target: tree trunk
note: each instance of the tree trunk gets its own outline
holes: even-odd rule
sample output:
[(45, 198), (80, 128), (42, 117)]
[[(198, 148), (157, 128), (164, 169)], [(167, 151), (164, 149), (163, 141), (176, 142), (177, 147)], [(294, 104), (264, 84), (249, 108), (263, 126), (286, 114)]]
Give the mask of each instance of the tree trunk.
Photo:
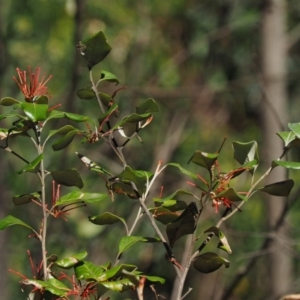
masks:
[[(262, 125), (264, 146), (263, 144), (264, 152), (263, 158), (266, 167), (269, 167), (272, 160), (277, 159), (281, 154), (283, 147), (281, 140), (274, 133), (283, 130), (283, 125), (286, 125), (287, 115), (286, 70), (287, 45), (285, 27), (286, 5), (285, 0), (265, 0), (262, 23), (262, 47), (261, 51), (262, 59), (262, 72), (263, 78), (264, 100), (262, 104)], [(270, 247), (270, 253), (268, 258), (269, 286), (269, 291), (270, 299), (277, 298), (288, 292), (290, 284), (291, 272), (291, 258), (283, 251), (282, 242), (278, 237), (283, 236), (288, 234), (288, 229), (284, 225), (274, 237)], [(277, 197), (267, 196), (268, 225), (272, 229), (284, 208), (286, 199)], [(286, 172), (284, 168), (276, 168), (271, 174), (268, 179), (268, 183), (281, 181), (286, 179)]]

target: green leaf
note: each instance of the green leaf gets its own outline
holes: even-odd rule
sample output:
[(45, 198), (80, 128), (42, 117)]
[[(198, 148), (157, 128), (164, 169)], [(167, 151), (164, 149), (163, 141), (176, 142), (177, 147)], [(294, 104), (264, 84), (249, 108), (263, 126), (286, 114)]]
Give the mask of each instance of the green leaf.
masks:
[(300, 168), (300, 163), (294, 162), (283, 161), (275, 160), (276, 161), (272, 161), (272, 168), (274, 168), (278, 166), (284, 167), (288, 169), (290, 169), (299, 170)]
[(139, 114), (152, 113), (157, 112), (159, 111), (157, 103), (151, 98), (148, 99), (140, 105), (136, 107), (136, 113)]
[(106, 194), (98, 193), (86, 193), (79, 191), (73, 191), (63, 196), (56, 201), (55, 206), (62, 205), (66, 205), (71, 203), (75, 203), (79, 201), (83, 201), (86, 203), (92, 203), (104, 200), (107, 196)]
[(184, 201), (168, 199), (169, 200), (160, 199), (158, 198), (154, 198), (154, 202), (156, 207), (162, 207), (166, 208), (170, 211), (174, 212), (178, 211), (183, 210), (187, 207), (187, 205)]
[(77, 279), (82, 280), (94, 280), (96, 281), (99, 276), (104, 272), (104, 269), (88, 261), (81, 261), (75, 265), (74, 268), (75, 274)]
[(90, 70), (96, 65), (103, 60), (110, 53), (111, 49), (110, 45), (108, 44), (102, 30), (95, 35), (85, 40), (76, 47), (78, 47), (83, 58), (87, 61), (87, 65), (89, 69)]
[(31, 162), (22, 169), (16, 173), (21, 174), (24, 172), (38, 173), (39, 171), (39, 167), (40, 163), (43, 159), (43, 153), (41, 154)]
[(30, 203), (32, 199), (34, 200), (38, 200), (40, 197), (40, 193), (36, 192), (35, 193), (27, 194), (17, 195), (13, 197), (13, 202), (15, 206), (19, 206), (25, 204)]
[(198, 209), (195, 203), (191, 202), (178, 218), (173, 222), (168, 225), (167, 226), (166, 231), (169, 241), (170, 246), (173, 247), (175, 243), (179, 238), (188, 234), (192, 234), (194, 231), (196, 227), (196, 223), (198, 216)]
[(49, 98), (47, 96), (43, 95), (42, 96), (38, 96), (34, 98), (34, 102), (38, 104), (48, 104), (48, 102)]
[(229, 188), (227, 189), (218, 194), (214, 197), (215, 199), (218, 198), (227, 198), (231, 201), (233, 202), (240, 201), (246, 201), (247, 199), (246, 197), (237, 193), (234, 189), (235, 188)]
[(217, 227), (213, 226), (206, 230), (205, 233), (212, 233), (218, 238), (219, 238), (220, 243), (219, 241), (218, 248), (219, 248), (225, 251), (230, 254), (232, 253), (232, 251), (230, 247), (226, 237), (222, 231)]
[(74, 153), (79, 157), (79, 158), (86, 166), (86, 167), (92, 171), (94, 171), (98, 173), (106, 174), (112, 176), (111, 174), (100, 166), (95, 163), (85, 156), (77, 152)]
[(99, 81), (106, 81), (114, 83), (119, 84), (120, 81), (119, 80), (115, 75), (110, 72), (103, 70), (101, 72), (101, 78), (100, 76), (101, 80)]
[(214, 253), (208, 252), (200, 255), (194, 260), (193, 265), (195, 269), (202, 273), (210, 273), (215, 271), (221, 267), (223, 264), (227, 269), (230, 265), (230, 262), (224, 258), (221, 257)]
[(10, 106), (21, 103), (21, 102), (13, 98), (9, 97), (5, 97), (0, 100), (0, 105), (5, 106)]
[(103, 213), (103, 214), (95, 216), (90, 216), (89, 219), (93, 224), (100, 225), (109, 225), (121, 222), (126, 225), (125, 219), (113, 214), (109, 212), (108, 212)]
[[(69, 131), (66, 135), (61, 138), (57, 140), (52, 144), (52, 148), (54, 151), (58, 151), (63, 149), (67, 147), (73, 140), (76, 135), (80, 132), (78, 129), (74, 129), (76, 130)], [(69, 125), (65, 126), (68, 127), (69, 127)], [(54, 132), (52, 135), (55, 134)], [(70, 127), (72, 127), (71, 125)]]
[(288, 126), (291, 131), (299, 138), (300, 138), (300, 123), (288, 123)]
[(127, 123), (135, 123), (148, 119), (151, 115), (151, 113), (138, 114), (134, 113), (125, 117), (113, 127), (113, 129), (117, 129)]
[(118, 109), (118, 105), (114, 103), (102, 116), (98, 119), (99, 124), (102, 124), (103, 121), (114, 112)]
[(143, 275), (141, 276), (145, 277), (148, 281), (153, 282), (158, 282), (162, 284), (166, 283), (165, 282), (165, 279), (160, 277), (155, 276)]
[(67, 186), (75, 186), (81, 189), (83, 187), (83, 183), (81, 178), (79, 174), (76, 169), (72, 168), (74, 169), (59, 171), (52, 171), (51, 173), (53, 180), (54, 180), (59, 184), (61, 184)]
[(21, 106), (24, 112), (29, 119), (34, 122), (41, 121), (43, 121), (47, 119), (48, 109), (49, 108), (48, 105), (44, 104), (32, 103), (26, 102), (22, 102)]
[(271, 195), (277, 196), (281, 196), (285, 197), (289, 195), (291, 190), (292, 189), (294, 185), (294, 181), (290, 179), (287, 180), (270, 184), (258, 189), (259, 190), (263, 192), (267, 193)]
[(211, 169), (217, 159), (219, 154), (217, 153), (208, 153), (197, 150), (188, 162), (188, 163), (192, 162), (198, 165), (203, 167), (209, 171), (211, 174)]
[(118, 292), (123, 292), (125, 291), (134, 289), (135, 285), (129, 278), (125, 278), (123, 279), (122, 279), (114, 281), (101, 282), (101, 286), (102, 285), (107, 289)]
[(65, 118), (65, 113), (57, 110), (51, 110), (49, 113), (49, 114), (46, 120), (48, 121), (52, 119), (56, 119)]
[(130, 272), (136, 269), (136, 266), (127, 264), (123, 264), (115, 266), (114, 267), (102, 273), (97, 279), (97, 281), (102, 283), (104, 281), (115, 278), (118, 278), (123, 275), (123, 271), (126, 270), (124, 271)]
[[(252, 142), (245, 143), (237, 142), (233, 142), (232, 144), (234, 151), (234, 159), (242, 165), (244, 165), (250, 162), (256, 160), (258, 163), (259, 159), (257, 151), (257, 142), (255, 141), (250, 141)], [(253, 171), (250, 170), (250, 171), (253, 175)]]
[(162, 224), (166, 225), (170, 223), (175, 221), (179, 216), (179, 214), (170, 210), (166, 208), (161, 206), (162, 207), (152, 208), (148, 210), (153, 214), (153, 216), (157, 221), (162, 223)]
[(133, 236), (124, 236), (121, 240), (119, 244), (119, 248), (118, 257), (127, 250), (131, 247), (138, 242), (142, 242), (151, 243), (160, 242), (160, 239), (158, 238), (149, 237)]
[[(136, 186), (140, 195), (141, 195), (145, 192), (147, 180), (151, 179), (153, 175), (153, 173), (147, 172), (146, 171), (134, 170), (128, 166), (126, 166), (123, 172), (117, 176), (114, 177), (108, 180), (113, 183), (109, 186), (118, 193), (123, 193), (121, 192), (125, 191), (124, 193), (131, 197), (136, 198), (137, 198), (137, 196), (133, 189), (131, 185), (132, 181)], [(117, 191), (116, 188), (121, 189), (121, 191)]]
[(3, 230), (8, 227), (14, 225), (20, 225), (28, 228), (32, 230), (34, 229), (19, 219), (14, 217), (10, 215), (9, 215), (2, 219), (0, 221), (0, 230)]
[(169, 163), (165, 165), (168, 166), (172, 166), (177, 168), (184, 174), (194, 179), (198, 179), (197, 178), (196, 174), (193, 173), (189, 171), (184, 168), (179, 164), (175, 163)]
[(75, 130), (76, 130), (76, 128), (70, 125), (66, 125), (56, 130), (50, 130), (48, 137), (50, 137), (56, 134), (64, 135)]
[(68, 113), (64, 112), (64, 116), (68, 119), (76, 122), (84, 122), (89, 121), (89, 118), (85, 116), (80, 115), (71, 113)]
[(65, 269), (69, 269), (71, 268), (81, 261), (83, 261), (86, 256), (87, 256), (87, 252), (85, 251), (80, 253), (79, 253), (67, 258), (62, 259), (55, 261), (55, 265), (61, 268)]
[(44, 290), (48, 291), (54, 295), (60, 296), (65, 298), (68, 292), (71, 291), (70, 289), (59, 280), (55, 278), (51, 278), (46, 281), (29, 279), (28, 279), (22, 283), (24, 284), (33, 286), (40, 290)]
[(110, 107), (113, 102), (113, 100), (111, 96), (107, 94), (100, 92), (99, 93), (99, 94), (101, 101), (106, 107)]
[(286, 131), (282, 132), (277, 132), (277, 134), (284, 142), (284, 146), (287, 147), (295, 147), (300, 145), (300, 139), (296, 137), (295, 133), (291, 131)]
[(77, 90), (77, 92), (76, 93), (79, 98), (83, 100), (91, 100), (95, 98), (95, 93), (92, 88), (88, 87), (90, 88), (84, 88)]

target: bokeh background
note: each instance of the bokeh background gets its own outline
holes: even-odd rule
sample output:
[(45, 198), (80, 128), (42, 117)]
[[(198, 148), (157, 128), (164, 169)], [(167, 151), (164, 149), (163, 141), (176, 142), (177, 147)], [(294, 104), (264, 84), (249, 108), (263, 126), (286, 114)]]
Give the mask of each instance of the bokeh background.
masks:
[[(97, 103), (81, 101), (76, 95), (76, 89), (89, 86), (88, 71), (76, 48), (78, 42), (100, 31), (104, 32), (113, 50), (102, 64), (94, 69), (95, 77), (103, 69), (116, 74), (126, 89), (119, 92), (116, 98), (122, 114), (129, 114), (143, 99), (154, 98), (158, 103), (160, 110), (149, 127), (141, 133), (143, 144), (134, 139), (124, 152), (130, 165), (135, 169), (155, 170), (158, 160), (177, 162), (194, 171), (201, 171), (186, 163), (195, 151), (217, 152), (225, 136), (227, 138), (220, 160), (222, 171), (227, 172), (236, 167), (231, 146), (232, 141), (257, 141), (263, 166), (257, 172), (262, 174), (272, 159), (276, 159), (281, 153), (283, 145), (276, 136), (275, 132), (287, 130), (287, 122), (299, 122), (300, 14), (300, 0), (175, 0), (171, 1), (145, 0), (140, 1), (54, 0), (7, 0), (0, 2), (0, 96), (23, 97), (12, 78), (16, 75), (15, 68), (41, 67), (43, 73), (54, 75), (48, 85), (53, 105), (61, 102), (63, 110), (98, 117)], [(300, 252), (299, 241), (299, 174), (291, 172), (287, 175), (296, 181), (294, 191), (288, 199), (278, 197), (274, 199), (261, 195), (256, 196), (244, 206), (243, 211), (230, 219), (222, 227), (228, 238), (234, 253), (230, 255), (231, 267), (207, 275), (191, 270), (186, 285), (194, 288), (187, 298), (192, 300), (213, 299), (278, 299), (284, 294), (300, 292), (299, 265)], [(49, 226), (48, 250), (62, 257), (85, 250), (89, 253), (88, 259), (99, 264), (114, 260), (118, 251), (118, 241), (125, 232), (120, 224), (110, 227), (96, 226), (88, 222), (87, 216), (107, 211), (117, 214), (132, 222), (139, 205), (135, 202), (118, 195), (114, 202), (107, 200), (84, 209), (72, 212), (67, 223), (63, 219), (53, 220)], [(0, 233), (0, 281), (1, 299), (25, 299), (25, 294), (21, 292), (17, 275), (8, 272), (9, 267), (30, 277), (31, 271), (25, 249), (30, 249), (34, 260), (39, 258), (39, 243), (33, 239), (28, 239), (26, 230), (12, 227)], [(11, 214), (35, 225), (40, 219), (40, 210), (33, 205), (14, 207), (11, 196), (35, 191), (37, 180), (33, 175), (15, 175), (23, 167), (23, 163), (3, 150), (0, 157), (1, 217)], [(73, 153), (79, 151), (117, 174), (122, 166), (104, 143), (81, 144), (79, 138), (65, 150), (54, 153), (49, 146), (48, 170), (76, 167), (82, 174), (86, 191), (105, 191), (104, 183), (98, 176), (88, 172)], [(134, 247), (126, 255), (126, 262), (136, 263), (144, 273), (166, 277), (166, 285), (156, 285), (156, 291), (167, 299), (172, 299), (172, 291), (176, 286), (174, 269), (164, 258), (164, 248), (160, 245), (141, 244)], [(160, 178), (152, 192), (152, 197), (158, 197), (161, 184), (165, 189), (165, 196), (179, 188), (188, 188), (184, 177), (176, 171), (170, 169)], [(30, 159), (36, 156), (27, 140), (11, 141), (12, 149)], [(202, 219), (199, 234), (218, 221), (219, 216), (210, 207)], [(146, 222), (137, 229), (136, 235), (154, 236), (152, 228)], [(174, 249), (177, 258), (185, 253), (186, 240), (182, 238)], [(111, 294), (111, 299), (137, 299), (135, 293)], [(250, 186), (250, 176), (236, 182), (236, 187), (243, 190)], [(111, 94), (116, 87), (104, 83), (101, 90)], [(274, 179), (283, 180), (287, 173), (280, 171), (274, 175)], [(288, 158), (299, 161), (299, 153), (295, 149)], [(147, 286), (145, 299), (155, 299), (153, 294)], [(211, 244), (207, 250), (215, 251), (216, 244)], [(1, 114), (8, 110), (1, 107)], [(62, 192), (67, 193), (70, 189), (64, 188)]]

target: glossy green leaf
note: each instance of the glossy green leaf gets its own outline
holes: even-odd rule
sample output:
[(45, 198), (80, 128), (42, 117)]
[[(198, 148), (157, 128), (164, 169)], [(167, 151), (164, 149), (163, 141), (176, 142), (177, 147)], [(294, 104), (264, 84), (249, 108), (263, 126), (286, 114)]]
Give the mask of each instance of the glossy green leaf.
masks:
[(223, 264), (227, 269), (230, 265), (230, 262), (224, 258), (221, 257), (214, 253), (208, 252), (200, 255), (194, 260), (193, 265), (195, 269), (202, 273), (210, 273), (215, 271), (221, 267)]
[(152, 282), (158, 282), (162, 284), (166, 283), (165, 282), (165, 279), (157, 276), (141, 275), (144, 277), (149, 281)]
[(101, 92), (99, 92), (99, 94), (101, 101), (106, 107), (110, 107), (113, 102), (113, 100), (111, 96), (105, 93)]
[(92, 203), (104, 200), (107, 196), (107, 194), (97, 193), (87, 193), (79, 191), (73, 191), (63, 196), (56, 201), (55, 206), (62, 205), (66, 205), (71, 203), (75, 203), (79, 201), (83, 201), (86, 203)]
[(77, 46), (83, 58), (87, 61), (87, 65), (90, 70), (96, 65), (103, 60), (110, 53), (111, 49), (110, 45), (108, 44), (104, 35), (102, 31), (101, 31), (96, 34), (90, 38), (87, 39), (82, 42)]
[(209, 171), (211, 174), (211, 169), (217, 159), (219, 154), (217, 153), (208, 153), (197, 150), (188, 162), (188, 163), (192, 162), (198, 165), (203, 167)]
[(124, 224), (126, 224), (125, 219), (113, 214), (109, 212), (108, 212), (103, 213), (103, 214), (95, 216), (90, 216), (89, 219), (93, 224), (100, 225), (109, 225), (121, 222)]
[(70, 131), (61, 138), (55, 141), (56, 142), (52, 144), (52, 148), (54, 151), (58, 151), (63, 149), (67, 147), (73, 140), (76, 135), (80, 132), (78, 129), (77, 129)]
[(47, 96), (43, 95), (42, 96), (38, 96), (34, 98), (34, 102), (38, 104), (48, 104), (48, 102), (49, 98)]
[(75, 186), (81, 189), (83, 187), (83, 183), (81, 178), (79, 174), (76, 169), (73, 168), (73, 169), (58, 171), (52, 171), (51, 173), (53, 180), (54, 180), (59, 184), (61, 184), (67, 186)]
[(136, 269), (137, 267), (133, 265), (126, 264), (123, 264), (112, 267), (111, 269), (110, 269), (104, 272), (98, 277), (97, 276), (97, 281), (100, 282), (106, 281), (110, 279), (117, 278), (118, 278), (123, 275), (123, 271), (126, 270), (124, 271), (130, 272)]
[(25, 120), (27, 118), (22, 115), (15, 113), (7, 113), (5, 114), (1, 114), (0, 116), (0, 120), (2, 120), (8, 118), (17, 118)]
[(240, 201), (246, 201), (247, 199), (246, 197), (242, 195), (237, 193), (234, 188), (231, 188), (231, 187), (223, 191), (215, 196), (215, 200), (217, 198), (227, 198), (231, 201), (233, 202)]
[(56, 134), (64, 135), (75, 130), (77, 130), (76, 128), (70, 125), (66, 125), (56, 130), (50, 130), (48, 137), (50, 137)]
[(88, 261), (81, 261), (75, 265), (74, 268), (75, 274), (77, 279), (82, 280), (94, 280), (96, 281), (101, 275), (105, 271), (101, 267), (94, 264)]
[(119, 248), (118, 257), (124, 252), (138, 242), (142, 242), (151, 243), (160, 242), (160, 239), (158, 238), (149, 237), (133, 236), (124, 236), (121, 240), (119, 244)]
[(8, 227), (14, 225), (20, 225), (28, 228), (32, 230), (34, 229), (19, 219), (14, 217), (10, 215), (9, 215), (4, 218), (0, 220), (0, 230), (3, 230)]
[(285, 197), (289, 195), (291, 190), (292, 189), (294, 185), (294, 181), (290, 179), (287, 180), (267, 185), (259, 189), (261, 191), (267, 193), (271, 195), (277, 196), (281, 196)]
[(51, 278), (46, 281), (39, 280), (29, 279), (23, 282), (23, 284), (30, 285), (31, 285), (37, 288), (37, 289), (44, 290), (48, 291), (54, 295), (56, 295), (62, 297), (66, 297), (67, 293), (72, 290), (65, 285), (59, 280), (55, 278)]
[(124, 124), (129, 123), (137, 123), (141, 121), (146, 120), (151, 116), (151, 113), (138, 114), (134, 113), (125, 117), (112, 128), (114, 129), (118, 129), (118, 127), (122, 127)]
[(48, 105), (44, 104), (33, 103), (29, 102), (22, 102), (21, 106), (24, 112), (29, 119), (34, 122), (41, 121), (43, 121), (47, 119), (48, 109), (49, 108)]
[(66, 113), (65, 111), (64, 115), (67, 119), (77, 122), (84, 122), (89, 121), (89, 118), (85, 116), (80, 115), (71, 113)]
[(157, 198), (154, 198), (154, 203), (157, 208), (160, 207), (166, 208), (170, 211), (174, 212), (182, 210), (184, 210), (187, 206), (186, 202), (178, 200), (174, 200), (170, 199), (166, 200)]
[(103, 70), (101, 72), (101, 77), (100, 75), (101, 81), (106, 81), (114, 83), (119, 84), (120, 81), (119, 80), (115, 75), (110, 72)]
[(16, 173), (21, 174), (25, 172), (38, 173), (39, 171), (39, 167), (40, 163), (43, 159), (43, 153), (41, 154), (31, 162), (22, 169)]
[(87, 256), (87, 252), (85, 251), (80, 253), (79, 253), (63, 259), (57, 260), (55, 261), (55, 265), (61, 268), (65, 269), (69, 269), (71, 268), (81, 261), (83, 261), (86, 256)]
[(79, 98), (83, 100), (91, 100), (95, 98), (95, 93), (93, 89), (91, 88), (84, 88), (77, 90), (77, 92), (76, 93)]
[(299, 139), (300, 137), (300, 123), (288, 123), (288, 127)]
[(175, 163), (169, 163), (165, 165), (170, 166), (172, 166), (177, 168), (184, 174), (194, 179), (198, 179), (197, 178), (196, 174), (189, 171), (184, 168), (179, 164)]
[(139, 114), (152, 113), (157, 112), (159, 111), (157, 103), (151, 97), (144, 102), (138, 106), (136, 108), (136, 113)]
[(135, 285), (130, 279), (126, 278), (118, 280), (114, 281), (111, 281), (101, 282), (101, 286), (102, 284), (106, 289), (118, 292), (123, 292), (125, 291), (134, 289)]
[(205, 233), (212, 233), (218, 238), (220, 242), (219, 241), (218, 248), (219, 248), (225, 251), (230, 254), (232, 253), (232, 251), (226, 237), (222, 231), (217, 227), (213, 226), (206, 230)]
[(285, 131), (283, 132), (277, 132), (277, 134), (284, 142), (284, 147), (293, 147), (300, 146), (300, 139), (296, 137), (295, 133), (291, 131)]
[(65, 118), (65, 113), (61, 111), (55, 110), (51, 110), (48, 115), (47, 119), (46, 119), (47, 121), (52, 119), (56, 119)]
[(21, 102), (13, 98), (9, 97), (5, 97), (0, 100), (0, 105), (5, 106), (10, 106), (21, 103)]
[(167, 225), (166, 231), (169, 241), (170, 246), (173, 247), (175, 243), (179, 238), (188, 234), (192, 234), (194, 231), (196, 227), (196, 223), (198, 216), (198, 209), (195, 203), (191, 202), (178, 218), (173, 222)]
[(34, 200), (38, 200), (40, 198), (40, 194), (36, 192), (35, 193), (27, 194), (17, 195), (13, 197), (13, 202), (15, 206), (19, 206), (25, 204), (30, 203), (32, 199)]
[(159, 222), (165, 225), (175, 221), (179, 216), (179, 214), (166, 208), (161, 206), (162, 207), (152, 208), (148, 210), (153, 214), (153, 217)]
[(299, 170), (300, 168), (300, 163), (296, 162), (281, 161), (277, 160), (276, 161), (272, 161), (272, 168), (274, 168), (278, 166), (284, 167), (288, 169), (290, 169)]

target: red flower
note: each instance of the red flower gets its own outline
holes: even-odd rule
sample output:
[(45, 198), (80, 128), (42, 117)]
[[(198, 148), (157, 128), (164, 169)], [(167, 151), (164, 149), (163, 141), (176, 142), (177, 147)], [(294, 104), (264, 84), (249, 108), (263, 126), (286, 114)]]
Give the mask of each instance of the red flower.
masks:
[[(52, 75), (50, 75), (45, 81), (45, 77), (44, 75), (39, 83), (40, 68), (36, 68), (35, 72), (33, 73), (32, 74), (31, 69), (32, 68), (28, 67), (28, 74), (26, 74), (26, 70), (22, 71), (18, 68), (16, 69), (19, 77), (19, 82), (16, 77), (12, 77), (16, 82), (20, 88), (25, 97), (26, 102), (33, 102), (35, 97), (40, 96), (47, 95), (48, 93), (48, 88), (45, 86), (52, 77)], [(27, 82), (27, 77), (29, 77), (28, 80), (30, 82)]]

